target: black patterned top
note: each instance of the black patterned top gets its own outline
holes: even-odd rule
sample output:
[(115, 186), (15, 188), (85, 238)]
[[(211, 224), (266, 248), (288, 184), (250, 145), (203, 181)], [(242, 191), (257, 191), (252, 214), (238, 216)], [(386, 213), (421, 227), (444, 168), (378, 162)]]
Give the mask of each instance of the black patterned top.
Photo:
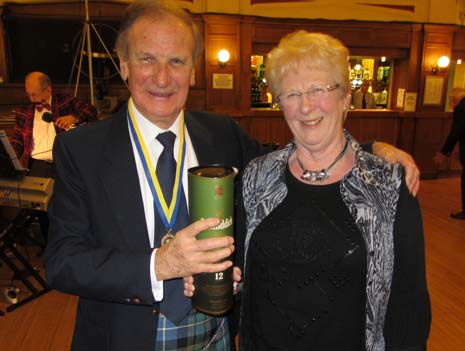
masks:
[[(384, 351), (388, 350), (417, 351), (425, 351), (431, 320), (431, 312), (426, 280), (423, 230), (420, 206), (418, 200), (410, 194), (406, 186), (403, 168), (398, 164), (389, 164), (375, 156), (364, 151), (348, 132), (343, 131), (355, 156), (355, 164), (351, 171), (342, 178), (338, 186), (341, 199), (362, 237), (366, 253), (365, 305), (364, 342), (366, 351)], [(290, 157), (295, 151), (295, 144), (292, 142), (284, 148), (252, 160), (245, 169), (242, 181), (243, 210), (247, 217), (247, 226), (245, 231), (237, 231), (236, 236), (237, 263), (242, 267), (243, 275), (239, 347), (241, 351), (253, 351), (255, 329), (252, 320), (258, 318), (250, 312), (257, 303), (256, 298), (263, 297), (251, 295), (257, 292), (250, 274), (252, 256), (250, 250), (259, 226), (287, 199), (288, 187), (286, 180), (287, 165)], [(341, 211), (338, 218), (345, 218), (347, 212)], [(300, 219), (311, 215), (305, 212)], [(328, 213), (328, 208), (322, 208), (324, 213)], [(275, 321), (269, 318), (270, 324)]]
[(286, 179), (288, 194), (284, 200), (256, 229), (250, 243), (250, 253), (249, 271), (251, 300), (255, 302), (251, 307), (251, 338), (253, 342), (253, 350), (348, 350), (359, 351), (364, 349), (366, 251), (362, 236), (342, 200), (339, 189), (339, 183), (321, 186), (305, 184), (296, 180), (287, 168)]

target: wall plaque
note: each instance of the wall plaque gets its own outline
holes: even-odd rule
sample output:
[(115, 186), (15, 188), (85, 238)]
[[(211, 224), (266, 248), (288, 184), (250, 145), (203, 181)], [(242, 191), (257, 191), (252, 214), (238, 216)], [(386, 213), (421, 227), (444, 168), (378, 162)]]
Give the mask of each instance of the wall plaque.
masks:
[(233, 89), (233, 74), (222, 74), (214, 73), (213, 76), (213, 89)]

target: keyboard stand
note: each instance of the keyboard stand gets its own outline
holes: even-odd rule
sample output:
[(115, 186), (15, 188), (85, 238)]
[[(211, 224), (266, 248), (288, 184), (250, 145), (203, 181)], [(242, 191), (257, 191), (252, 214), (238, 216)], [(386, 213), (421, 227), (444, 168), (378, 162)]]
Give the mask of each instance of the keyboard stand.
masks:
[[(32, 214), (22, 211), (21, 211), (14, 220), (5, 227), (0, 233), (0, 259), (14, 272), (14, 280), (20, 280), (31, 293), (31, 295), (7, 307), (6, 310), (10, 312), (35, 299), (47, 293), (50, 289), (47, 283), (38, 272), (27, 260), (16, 247), (13, 238), (14, 235), (18, 229), (30, 224), (33, 219)], [(22, 264), (23, 268), (22, 268), (15, 263), (12, 258), (17, 259)], [(33, 277), (40, 287), (36, 287), (31, 280)], [(8, 257), (7, 252), (11, 252), (14, 257)]]

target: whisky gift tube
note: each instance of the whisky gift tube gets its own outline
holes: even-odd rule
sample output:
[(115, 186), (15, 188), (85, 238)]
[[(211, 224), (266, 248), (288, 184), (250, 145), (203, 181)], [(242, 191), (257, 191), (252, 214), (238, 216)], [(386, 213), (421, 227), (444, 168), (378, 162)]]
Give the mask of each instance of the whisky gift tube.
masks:
[[(189, 215), (191, 223), (201, 219), (210, 218), (221, 218), (220, 224), (198, 234), (197, 239), (203, 239), (228, 235), (233, 237), (234, 189), (234, 178), (236, 174), (233, 168), (213, 165), (192, 168), (188, 170), (189, 206)], [(233, 305), (233, 290), (232, 267), (224, 271), (215, 273), (204, 273), (194, 275), (195, 290), (192, 299), (192, 304), (197, 310), (210, 315), (221, 315), (227, 312)]]

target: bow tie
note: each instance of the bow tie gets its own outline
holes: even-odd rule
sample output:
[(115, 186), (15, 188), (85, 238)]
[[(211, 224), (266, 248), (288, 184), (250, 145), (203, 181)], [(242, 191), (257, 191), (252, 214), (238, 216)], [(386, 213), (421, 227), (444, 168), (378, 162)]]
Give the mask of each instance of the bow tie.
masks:
[(51, 109), (51, 108), (50, 104), (36, 104), (36, 109), (39, 113), (40, 112), (45, 108), (45, 109), (50, 111)]

